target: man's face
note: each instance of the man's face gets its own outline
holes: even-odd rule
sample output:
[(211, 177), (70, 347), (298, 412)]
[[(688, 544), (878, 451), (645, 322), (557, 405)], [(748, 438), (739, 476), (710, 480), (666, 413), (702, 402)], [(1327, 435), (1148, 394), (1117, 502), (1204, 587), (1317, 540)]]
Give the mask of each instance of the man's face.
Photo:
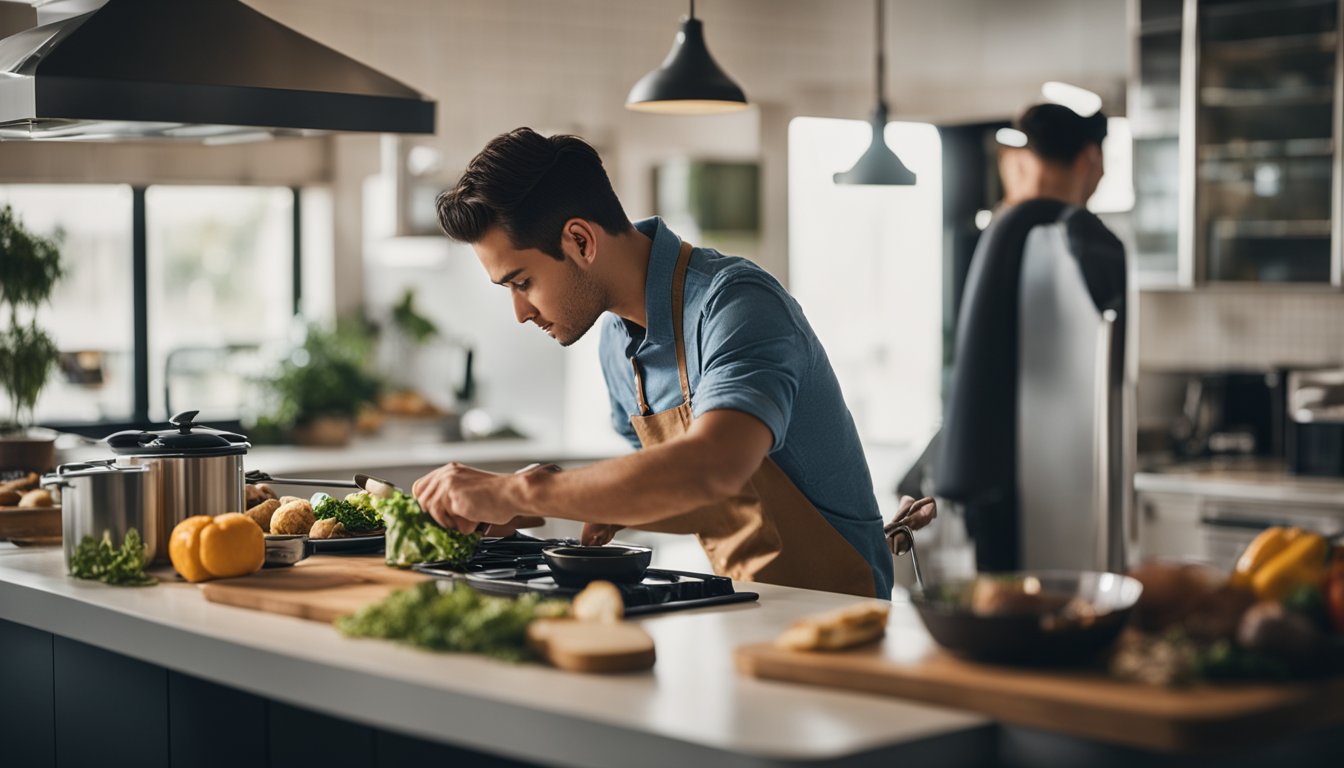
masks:
[[(588, 331), (607, 308), (608, 297), (583, 264), (581, 248), (567, 232), (561, 245), (567, 257), (560, 261), (537, 249), (516, 250), (501, 227), (493, 227), (473, 247), (491, 281), (507, 288), (511, 292), (516, 319), (521, 323), (532, 322), (565, 346), (573, 344)], [(586, 240), (582, 247), (593, 247)]]

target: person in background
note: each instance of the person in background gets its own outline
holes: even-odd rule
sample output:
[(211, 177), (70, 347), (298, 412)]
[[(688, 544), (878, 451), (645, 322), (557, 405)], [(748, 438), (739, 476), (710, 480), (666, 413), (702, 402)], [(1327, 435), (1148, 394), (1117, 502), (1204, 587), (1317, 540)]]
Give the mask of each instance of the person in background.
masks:
[(1020, 567), (1017, 460), (1018, 302), (1022, 256), (1029, 232), (1038, 225), (1063, 224), (1070, 254), (1075, 258), (1088, 291), (1098, 311), (1115, 310), (1117, 333), (1112, 370), (1123, 370), (1125, 346), (1126, 265), (1123, 245), (1099, 218), (1085, 209), (1104, 173), (1101, 145), (1107, 134), (1107, 118), (1100, 112), (1084, 116), (1061, 104), (1043, 103), (1027, 107), (1013, 122), (1012, 128), (999, 130), (999, 166), (1004, 198), (978, 243), (969, 268), (959, 314), (952, 381), (946, 400), (943, 427), (931, 449), (937, 496), (965, 505), (967, 530), (975, 541), (977, 569), (1003, 572)]
[[(508, 291), (518, 323), (531, 323), (566, 347), (598, 326), (600, 358), (615, 429), (640, 451), (571, 471), (498, 475), (451, 463), (419, 479), (412, 490), (424, 508), (442, 525), (469, 532), (490, 523), (501, 533), (531, 517), (582, 520), (584, 544), (605, 544), (622, 527), (697, 535), (716, 573), (737, 579), (887, 598), (893, 588), (892, 544), (886, 539), (863, 450), (831, 365), (798, 304), (773, 277), (749, 261), (685, 243), (657, 217), (630, 223), (595, 150), (578, 137), (547, 136), (522, 128), (495, 137), (468, 165), (457, 185), (438, 198), (439, 221), (449, 238), (472, 244), (489, 280)], [(914, 530), (935, 516), (934, 505), (907, 498), (899, 511)]]

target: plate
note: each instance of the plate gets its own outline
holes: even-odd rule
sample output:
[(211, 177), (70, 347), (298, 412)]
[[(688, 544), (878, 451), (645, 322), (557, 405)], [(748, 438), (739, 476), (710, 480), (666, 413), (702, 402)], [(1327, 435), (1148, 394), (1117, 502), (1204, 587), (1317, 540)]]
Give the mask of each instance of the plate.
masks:
[(359, 554), (374, 553), (383, 551), (385, 544), (385, 534), (380, 533), (375, 535), (358, 536), (324, 539), (308, 539), (314, 554)]

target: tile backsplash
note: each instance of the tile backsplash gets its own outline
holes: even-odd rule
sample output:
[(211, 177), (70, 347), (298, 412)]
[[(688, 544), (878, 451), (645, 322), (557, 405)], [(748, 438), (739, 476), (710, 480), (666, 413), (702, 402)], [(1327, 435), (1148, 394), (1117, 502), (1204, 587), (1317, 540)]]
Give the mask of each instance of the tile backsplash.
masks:
[(1273, 289), (1231, 290), (1222, 288), (1188, 291), (1149, 291), (1138, 294), (1138, 362), (1142, 371), (1187, 371), (1266, 370), (1283, 367), (1314, 367), (1344, 364), (1344, 293), (1322, 290), (1296, 291)]

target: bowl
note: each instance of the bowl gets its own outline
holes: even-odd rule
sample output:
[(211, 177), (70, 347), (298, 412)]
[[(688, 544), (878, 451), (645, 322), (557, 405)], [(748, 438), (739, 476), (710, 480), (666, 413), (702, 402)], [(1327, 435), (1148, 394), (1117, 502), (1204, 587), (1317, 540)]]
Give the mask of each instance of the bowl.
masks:
[(922, 594), (912, 594), (911, 599), (923, 623), (938, 644), (954, 654), (981, 661), (1034, 664), (1076, 663), (1088, 660), (1115, 643), (1143, 589), (1136, 579), (1117, 573), (1082, 571), (1040, 571), (990, 574), (928, 585)]
[(617, 583), (639, 583), (652, 560), (652, 548), (625, 545), (584, 546), (561, 545), (542, 548), (542, 557), (550, 568), (553, 579), (562, 587), (579, 587), (595, 580), (605, 580)]

